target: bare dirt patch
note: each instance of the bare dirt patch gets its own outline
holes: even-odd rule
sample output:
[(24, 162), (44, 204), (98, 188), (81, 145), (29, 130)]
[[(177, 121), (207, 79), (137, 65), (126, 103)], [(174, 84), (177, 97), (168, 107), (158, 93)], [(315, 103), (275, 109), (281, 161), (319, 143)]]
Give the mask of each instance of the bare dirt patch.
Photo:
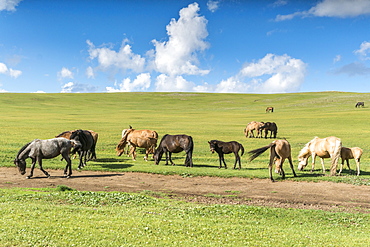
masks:
[(333, 211), (370, 213), (370, 186), (358, 186), (340, 183), (322, 182), (313, 183), (305, 182), (279, 181), (274, 183), (267, 179), (230, 178), (208, 177), (186, 177), (139, 173), (96, 172), (92, 171), (75, 171), (71, 178), (67, 179), (62, 176), (63, 172), (59, 170), (48, 170), (52, 177), (46, 178), (40, 171), (35, 169), (34, 177), (30, 179), (20, 175), (15, 168), (0, 167), (0, 188), (18, 187), (31, 188), (57, 187), (59, 185), (64, 185), (80, 191), (100, 191), (145, 192), (155, 196), (208, 204), (239, 204), (288, 208), (315, 209)]

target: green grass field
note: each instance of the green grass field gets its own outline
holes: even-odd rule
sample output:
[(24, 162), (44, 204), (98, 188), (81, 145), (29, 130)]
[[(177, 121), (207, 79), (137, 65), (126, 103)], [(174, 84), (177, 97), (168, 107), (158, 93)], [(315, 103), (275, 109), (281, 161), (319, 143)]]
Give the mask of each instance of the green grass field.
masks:
[[(279, 127), (278, 138), (285, 138), (291, 143), (293, 159), (296, 169), (298, 151), (315, 136), (324, 137), (333, 135), (342, 139), (343, 146), (351, 147), (358, 146), (364, 150), (361, 166), (361, 177), (349, 175), (346, 168), (343, 176), (311, 176), (309, 171), (297, 172), (298, 177), (294, 179), (287, 163), (285, 167), (287, 180), (304, 181), (319, 181), (324, 180), (370, 186), (370, 138), (368, 124), (370, 113), (370, 94), (331, 92), (316, 93), (276, 94), (206, 94), (184, 93), (128, 93), (92, 94), (0, 94), (0, 166), (13, 166), (13, 160), (21, 146), (34, 139), (49, 139), (66, 130), (81, 129), (90, 129), (100, 133), (97, 148), (98, 161), (90, 161), (85, 169), (127, 172), (147, 172), (193, 176), (210, 176), (268, 178), (268, 152), (252, 162), (247, 162), (248, 154), (242, 157), (242, 170), (218, 169), (218, 156), (210, 153), (207, 141), (214, 139), (225, 141), (235, 140), (243, 144), (246, 151), (267, 145), (273, 140), (245, 138), (243, 130), (249, 121), (275, 121)], [(366, 246), (370, 241), (369, 233), (370, 219), (368, 214), (333, 213), (316, 210), (282, 209), (259, 207), (218, 205), (208, 206), (154, 198), (143, 194), (80, 192), (61, 192), (56, 189), (0, 189), (0, 246), (221, 246)], [(155, 166), (153, 161), (145, 162), (143, 152), (138, 152), (138, 161), (115, 156), (115, 147), (121, 138), (121, 130), (131, 125), (137, 129), (156, 129), (160, 137), (166, 134), (187, 134), (193, 137), (195, 144), (193, 157), (194, 168), (183, 167), (184, 153), (173, 155), (177, 166), (164, 166), (163, 160), (159, 166)], [(58, 158), (44, 161), (44, 169), (62, 169), (66, 164)], [(354, 108), (356, 101), (364, 101), (366, 108)], [(234, 161), (234, 156), (228, 155), (226, 161), (231, 168)], [(275, 107), (275, 113), (264, 113), (267, 106)], [(318, 159), (315, 174), (321, 174)], [(77, 161), (73, 160), (73, 168), (76, 173)], [(352, 160), (352, 170), (356, 166)]]

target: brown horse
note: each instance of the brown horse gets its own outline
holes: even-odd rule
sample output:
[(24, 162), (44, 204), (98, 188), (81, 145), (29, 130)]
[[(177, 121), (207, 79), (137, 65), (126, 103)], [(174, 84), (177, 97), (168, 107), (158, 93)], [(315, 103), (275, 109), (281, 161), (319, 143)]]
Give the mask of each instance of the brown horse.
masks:
[[(264, 122), (261, 122), (253, 121), (249, 123), (248, 123), (245, 129), (244, 128), (244, 133), (247, 138), (250, 137), (248, 138), (256, 137), (256, 138), (261, 136), (262, 132), (260, 131), (260, 127), (264, 125)], [(257, 134), (257, 136), (254, 135), (254, 130), (256, 130)]]
[[(267, 139), (268, 132), (270, 131), (270, 137), (271, 139), (273, 135), (273, 138), (276, 138), (278, 128), (277, 127), (276, 123), (274, 122), (266, 122), (263, 126), (259, 127), (259, 129), (261, 132), (264, 131), (265, 133), (265, 138)], [(262, 134), (261, 133), (261, 136), (262, 138)]]
[[(217, 152), (219, 156), (219, 168), (223, 167), (222, 166), (222, 161), (226, 170), (227, 168), (224, 158), (224, 154), (227, 154), (234, 153), (235, 157), (234, 169), (236, 169), (236, 166), (238, 162), (239, 164), (239, 171), (241, 168), (241, 162), (240, 155), (241, 157), (244, 153), (244, 147), (239, 143), (235, 141), (228, 142), (224, 142), (216, 140), (212, 140), (208, 142), (210, 146), (210, 150), (212, 153)], [(241, 155), (238, 154), (239, 150), (241, 150)]]
[(356, 163), (357, 169), (357, 176), (361, 175), (360, 174), (360, 160), (363, 153), (363, 151), (361, 148), (357, 147), (348, 148), (346, 147), (342, 147), (341, 150), (341, 156), (342, 162), (340, 168), (339, 175), (341, 174), (344, 162), (345, 160), (350, 173), (351, 171), (349, 164), (349, 159), (354, 159)]
[[(312, 167), (311, 171), (313, 173), (315, 160), (316, 156), (323, 158), (331, 158), (330, 175), (335, 176), (340, 155), (342, 146), (341, 140), (337, 137), (331, 136), (323, 139), (316, 137), (306, 144), (304, 148), (300, 152), (298, 156), (299, 163), (298, 170), (302, 171), (307, 165), (309, 156), (313, 157), (312, 158)], [(322, 169), (325, 174), (325, 169), (323, 159), (321, 159)]]
[(272, 107), (267, 107), (266, 109), (266, 113), (270, 112), (273, 113), (274, 112), (274, 108)]
[(283, 164), (286, 158), (287, 159), (288, 159), (290, 166), (291, 169), (293, 173), (294, 177), (297, 177), (296, 173), (295, 173), (292, 161), (291, 154), (291, 147), (288, 141), (286, 140), (276, 140), (264, 147), (259, 148), (248, 152), (248, 153), (253, 155), (249, 158), (250, 162), (263, 153), (268, 149), (270, 149), (270, 150), (269, 173), (271, 181), (274, 182), (274, 180), (272, 176), (272, 167), (275, 162), (275, 172), (281, 175), (282, 175), (283, 180), (285, 177), (285, 173), (283, 169)]
[(158, 133), (156, 131), (148, 130), (142, 130), (128, 129), (120, 141), (116, 148), (117, 154), (117, 156), (121, 156), (124, 152), (124, 149), (127, 144), (131, 145), (130, 151), (129, 155), (132, 155), (133, 160), (136, 160), (136, 149), (137, 147), (146, 149), (146, 154), (144, 158), (147, 162), (149, 152), (150, 153), (154, 153), (158, 137)]

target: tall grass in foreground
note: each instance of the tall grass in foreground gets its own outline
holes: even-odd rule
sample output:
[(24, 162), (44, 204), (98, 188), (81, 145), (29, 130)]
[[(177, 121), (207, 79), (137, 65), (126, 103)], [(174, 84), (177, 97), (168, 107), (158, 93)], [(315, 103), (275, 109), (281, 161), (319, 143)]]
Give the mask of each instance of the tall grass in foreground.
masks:
[(285, 209), (236, 205), (214, 205), (210, 206), (174, 201), (160, 200), (141, 194), (85, 192), (72, 191), (68, 192), (57, 192), (53, 190), (34, 191), (23, 189), (0, 190), (0, 230), (1, 246), (145, 246), (327, 246), (366, 246), (370, 241), (368, 230), (370, 226), (370, 219), (368, 214), (333, 213), (313, 210)]
[[(189, 176), (236, 176), (258, 178), (268, 178), (267, 166), (268, 162), (268, 152), (252, 162), (247, 162), (248, 154), (242, 156), (242, 171), (218, 169), (218, 156), (210, 153), (207, 141), (214, 139), (225, 141), (235, 140), (243, 144), (246, 151), (261, 147), (270, 143), (272, 139), (261, 139), (245, 138), (243, 130), (249, 121), (275, 121), (278, 126), (278, 138), (285, 138), (291, 143), (293, 159), (296, 167), (298, 153), (303, 146), (315, 136), (324, 137), (333, 135), (341, 138), (345, 147), (360, 146), (364, 151), (361, 168), (361, 176), (357, 178), (348, 174), (348, 170), (344, 170), (344, 176), (340, 177), (316, 176), (321, 174), (319, 160), (317, 160), (316, 171), (312, 176), (308, 171), (298, 172), (299, 180), (326, 180), (359, 184), (369, 184), (370, 172), (370, 131), (368, 127), (370, 108), (366, 107), (358, 109), (354, 108), (356, 101), (370, 102), (370, 94), (329, 92), (319, 93), (273, 94), (211, 94), (189, 93), (124, 93), (102, 94), (0, 94), (0, 166), (12, 166), (14, 157), (22, 146), (35, 138), (44, 139), (51, 138), (63, 131), (77, 129), (91, 129), (99, 133), (97, 148), (98, 161), (89, 163), (84, 169), (114, 171), (151, 172), (165, 174), (183, 174)], [(174, 154), (175, 167), (163, 165), (164, 161), (158, 166), (153, 166), (154, 161), (144, 162), (142, 150), (138, 151), (138, 160), (134, 161), (126, 157), (116, 157), (114, 149), (120, 139), (122, 129), (126, 128), (130, 125), (137, 129), (149, 129), (156, 130), (161, 138), (165, 134), (187, 134), (193, 137), (195, 144), (193, 156), (195, 167), (191, 169), (183, 166), (184, 153)], [(57, 158), (45, 162), (43, 167), (61, 169), (66, 165)], [(233, 155), (226, 155), (226, 162), (230, 168), (234, 161)], [(266, 106), (274, 106), (275, 113), (265, 113)], [(288, 180), (293, 177), (289, 167), (285, 165)], [(76, 170), (77, 159), (72, 166)], [(355, 168), (353, 160), (351, 169)], [(329, 168), (329, 160), (325, 161)]]

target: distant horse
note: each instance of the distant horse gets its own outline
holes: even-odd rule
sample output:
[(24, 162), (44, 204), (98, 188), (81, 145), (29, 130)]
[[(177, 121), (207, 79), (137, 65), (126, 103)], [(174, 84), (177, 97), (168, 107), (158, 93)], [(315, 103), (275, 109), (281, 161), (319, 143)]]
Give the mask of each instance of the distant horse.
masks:
[(129, 156), (132, 155), (133, 160), (136, 160), (136, 147), (143, 148), (147, 149), (146, 150), (146, 154), (144, 158), (147, 162), (149, 152), (150, 153), (154, 153), (155, 148), (157, 143), (158, 135), (159, 134), (155, 131), (149, 130), (141, 130), (127, 129), (119, 143), (116, 148), (117, 154), (117, 156), (121, 156), (124, 152), (124, 149), (126, 145), (131, 145)]
[(72, 149), (71, 154), (76, 154), (74, 153), (79, 152), (80, 160), (78, 168), (79, 169), (83, 168), (86, 164), (88, 160), (88, 154), (90, 150), (95, 150), (95, 143), (93, 138), (90, 132), (86, 130), (76, 130), (75, 132), (74, 130), (70, 137), (71, 140), (75, 140), (77, 143), (73, 150)]
[[(264, 125), (264, 122), (261, 122), (253, 121), (249, 123), (248, 123), (245, 129), (244, 128), (244, 133), (247, 138), (257, 137), (261, 136), (261, 132), (259, 128)], [(254, 135), (254, 130), (256, 130), (257, 134), (257, 136)]]
[(22, 176), (26, 173), (26, 159), (30, 157), (32, 161), (31, 172), (27, 178), (31, 178), (33, 176), (33, 172), (36, 162), (38, 162), (40, 170), (48, 177), (50, 177), (49, 173), (44, 170), (42, 166), (42, 159), (50, 159), (56, 157), (61, 154), (64, 159), (66, 160), (67, 164), (64, 170), (64, 174), (68, 179), (72, 174), (71, 161), (69, 156), (71, 148), (76, 144), (74, 140), (70, 140), (63, 138), (55, 138), (44, 140), (36, 139), (28, 143), (20, 149), (13, 163), (18, 167), (18, 169)]
[[(224, 158), (224, 154), (227, 154), (234, 153), (235, 157), (234, 169), (236, 169), (236, 166), (238, 162), (239, 164), (239, 171), (241, 168), (241, 162), (240, 155), (241, 157), (244, 153), (244, 147), (239, 143), (235, 141), (228, 142), (224, 142), (216, 140), (210, 140), (212, 141), (208, 141), (208, 142), (210, 146), (210, 150), (212, 153), (217, 152), (219, 156), (219, 168), (223, 167), (222, 166), (222, 161), (226, 170), (227, 168)], [(239, 150), (241, 150), (241, 155), (238, 154)]]
[(363, 151), (361, 148), (357, 147), (348, 148), (346, 147), (342, 147), (341, 150), (341, 156), (342, 162), (340, 168), (339, 175), (341, 174), (344, 162), (345, 160), (350, 173), (351, 171), (349, 164), (349, 159), (354, 159), (356, 163), (357, 169), (357, 176), (361, 175), (360, 174), (360, 160), (363, 153)]
[[(98, 133), (91, 130), (87, 130), (92, 136), (94, 140), (95, 145), (94, 145), (92, 150), (90, 150), (89, 159), (90, 160), (95, 160), (97, 159), (96, 155), (96, 151), (95, 150), (98, 139)], [(55, 138), (62, 137), (63, 137), (67, 139), (71, 139), (70, 136), (73, 135), (71, 134), (77, 130), (72, 130), (74, 131), (65, 131), (54, 137), (57, 137)]]
[(282, 175), (283, 180), (285, 177), (285, 173), (283, 169), (283, 164), (286, 158), (287, 159), (288, 159), (290, 166), (291, 169), (293, 173), (294, 177), (297, 177), (296, 173), (295, 173), (292, 161), (291, 154), (291, 147), (288, 141), (286, 140), (276, 140), (264, 147), (249, 151), (248, 153), (253, 155), (249, 158), (250, 162), (263, 153), (268, 149), (270, 149), (269, 173), (270, 178), (273, 183), (275, 181), (274, 180), (272, 176), (272, 167), (275, 162), (275, 172), (281, 175)]
[[(128, 152), (128, 155), (134, 154), (135, 152), (136, 147), (141, 147), (145, 148), (149, 150), (149, 153), (154, 153), (155, 146), (154, 148), (152, 147), (156, 145), (156, 141), (158, 138), (158, 133), (155, 131), (144, 129), (146, 130), (138, 130), (132, 129), (131, 125), (129, 129), (124, 129), (122, 132), (122, 138), (116, 148), (117, 154), (117, 156), (121, 156), (125, 151), (124, 152), (126, 145), (130, 147), (133, 143), (136, 146), (130, 148), (130, 152)], [(133, 160), (137, 159), (135, 154), (135, 159), (133, 155)], [(133, 148), (132, 153), (131, 152), (131, 148), (132, 150)]]
[(265, 137), (267, 140), (268, 131), (270, 131), (270, 137), (271, 139), (273, 134), (273, 138), (276, 138), (278, 128), (277, 127), (276, 123), (274, 122), (266, 122), (263, 126), (259, 127), (259, 129), (262, 133), (263, 130), (265, 133)]
[(357, 102), (355, 106), (355, 108), (357, 108), (361, 106), (362, 107), (364, 107), (364, 102)]
[(274, 112), (274, 108), (272, 107), (267, 107), (266, 109), (266, 113), (270, 112), (273, 113)]
[[(298, 170), (302, 171), (307, 165), (309, 156), (312, 156), (312, 167), (311, 171), (313, 173), (315, 160), (316, 156), (323, 158), (331, 158), (331, 162), (330, 173), (334, 177), (336, 174), (337, 167), (338, 163), (338, 160), (340, 156), (342, 144), (341, 140), (337, 137), (331, 136), (323, 139), (316, 137), (306, 144), (300, 152), (298, 156), (299, 163)], [(325, 169), (323, 159), (321, 159), (323, 173), (325, 173)]]
[(164, 152), (166, 156), (166, 165), (168, 165), (168, 159), (171, 163), (171, 165), (175, 165), (171, 158), (172, 153), (178, 153), (182, 151), (185, 151), (186, 155), (185, 163), (186, 167), (191, 167), (193, 166), (192, 157), (194, 145), (192, 137), (187, 135), (171, 135), (167, 134), (162, 137), (162, 138), (158, 147), (155, 151), (154, 156), (155, 164), (158, 165), (161, 160)]

